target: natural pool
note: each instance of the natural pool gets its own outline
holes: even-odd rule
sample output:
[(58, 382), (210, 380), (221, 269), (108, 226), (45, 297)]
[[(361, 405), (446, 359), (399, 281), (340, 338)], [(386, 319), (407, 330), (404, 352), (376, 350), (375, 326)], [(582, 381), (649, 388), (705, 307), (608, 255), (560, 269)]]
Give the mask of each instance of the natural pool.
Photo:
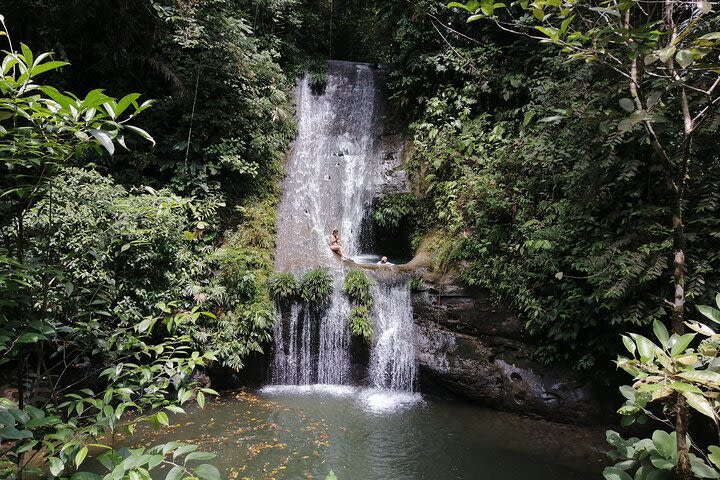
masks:
[(339, 386), (286, 387), (274, 385), (256, 392), (241, 391), (228, 393), (207, 404), (204, 410), (190, 408), (187, 415), (174, 416), (172, 428), (141, 432), (132, 439), (134, 444), (151, 445), (173, 439), (200, 444), (202, 449), (218, 454), (213, 461), (226, 479), (323, 479), (332, 469), (340, 480), (417, 480), (421, 479), (524, 480), (566, 480), (600, 478), (604, 459), (603, 431), (554, 424), (490, 410), (462, 403), (421, 397), (417, 395)]

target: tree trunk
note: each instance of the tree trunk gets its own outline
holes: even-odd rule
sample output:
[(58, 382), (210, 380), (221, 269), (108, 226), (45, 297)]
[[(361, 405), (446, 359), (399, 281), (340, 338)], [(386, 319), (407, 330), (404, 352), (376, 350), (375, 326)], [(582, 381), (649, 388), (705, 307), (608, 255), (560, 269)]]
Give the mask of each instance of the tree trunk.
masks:
[[(682, 206), (684, 179), (679, 179), (680, 188), (674, 192), (672, 214), (674, 259), (673, 264), (674, 288), (674, 298), (672, 310), (672, 333), (680, 335), (684, 333), (684, 326), (685, 274), (686, 270), (685, 253), (686, 240), (684, 229)], [(688, 420), (689, 416), (688, 407), (684, 397), (678, 392), (675, 398), (675, 429), (677, 437), (677, 451), (678, 459), (676, 467), (676, 475), (679, 480), (692, 480), (694, 477), (691, 470), (689, 455), (689, 446), (686, 440), (688, 432)]]
[(685, 273), (686, 269), (685, 254), (685, 244), (686, 244), (683, 219), (681, 193), (675, 192), (673, 200), (672, 216), (673, 234), (673, 244), (674, 256), (673, 265), (674, 287), (674, 297), (672, 311), (672, 332), (681, 335), (684, 333), (684, 327)]
[(693, 480), (694, 476), (691, 470), (691, 466), (689, 456), (689, 446), (686, 440), (688, 432), (688, 408), (684, 397), (678, 393), (676, 397), (675, 410), (675, 429), (677, 437), (677, 446), (678, 460), (676, 468), (676, 475), (679, 480)]

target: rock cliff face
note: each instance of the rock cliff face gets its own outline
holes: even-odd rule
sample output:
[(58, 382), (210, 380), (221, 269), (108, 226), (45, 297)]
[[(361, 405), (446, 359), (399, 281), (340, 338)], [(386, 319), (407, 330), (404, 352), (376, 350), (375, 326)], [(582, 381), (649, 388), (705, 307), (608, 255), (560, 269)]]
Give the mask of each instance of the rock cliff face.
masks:
[(532, 349), (521, 321), (493, 307), (486, 291), (461, 288), (454, 280), (440, 282), (437, 278), (425, 276), (425, 290), (415, 294), (413, 304), (418, 336), (418, 357), (420, 369), (420, 385), (423, 390), (439, 393), (445, 392), (495, 408), (567, 423), (593, 423), (605, 420), (613, 408), (601, 401), (600, 393), (590, 381), (569, 368), (544, 366), (530, 360)]

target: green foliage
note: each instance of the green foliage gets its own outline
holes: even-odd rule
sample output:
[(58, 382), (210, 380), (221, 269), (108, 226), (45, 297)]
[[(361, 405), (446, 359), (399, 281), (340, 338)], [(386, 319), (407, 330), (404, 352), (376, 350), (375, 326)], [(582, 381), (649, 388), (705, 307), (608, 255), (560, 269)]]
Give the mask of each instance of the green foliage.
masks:
[[(78, 322), (69, 332), (67, 327), (58, 329), (47, 328), (40, 334), (23, 333), (12, 342), (1, 336), (0, 351), (5, 364), (23, 348), (48, 340), (62, 343), (71, 359), (87, 355), (100, 360), (88, 370), (88, 377), (95, 376), (102, 382), (99, 388), (83, 388), (76, 392), (59, 377), (56, 383), (49, 385), (49, 395), (32, 396), (23, 407), (7, 399), (0, 400), (0, 417), (5, 425), (0, 430), (0, 440), (7, 446), (0, 460), (5, 476), (17, 471), (47, 468), (54, 478), (65, 472), (79, 471), (88, 453), (88, 447), (101, 447), (107, 451), (99, 459), (120, 455), (124, 460), (120, 469), (127, 474), (132, 471), (142, 474), (162, 464), (173, 465), (189, 473), (200, 467), (190, 467), (176, 464), (177, 458), (165, 459), (166, 455), (181, 445), (172, 443), (152, 448), (152, 459), (143, 450), (117, 451), (104, 444), (108, 432), (121, 429), (131, 434), (139, 424), (146, 422), (168, 426), (168, 413), (185, 413), (180, 406), (194, 396), (202, 408), (205, 394), (216, 395), (214, 391), (196, 383), (192, 376), (196, 369), (215, 359), (212, 353), (201, 354), (191, 349), (189, 337), (175, 334), (182, 324), (203, 313), (197, 311), (172, 313), (170, 307), (162, 307), (170, 313), (146, 318), (138, 325), (105, 330), (98, 324)], [(22, 461), (23, 454), (31, 449), (47, 453), (40, 460), (31, 463)], [(24, 322), (10, 321), (3, 325), (3, 334), (23, 331)], [(162, 331), (171, 334), (160, 341), (154, 340), (153, 328), (163, 323)], [(197, 448), (188, 446), (184, 452)]]
[(352, 270), (346, 275), (343, 286), (343, 292), (354, 302), (364, 306), (369, 307), (372, 305), (373, 301), (371, 288), (373, 284), (372, 282), (362, 270)]
[[(720, 336), (714, 329), (703, 323), (690, 320), (684, 324), (695, 333), (670, 335), (665, 326), (657, 320), (653, 326), (654, 340), (635, 334), (623, 335), (623, 344), (632, 357), (619, 356), (616, 365), (634, 377), (633, 386), (624, 386), (619, 389), (627, 401), (618, 411), (622, 416), (623, 425), (646, 422), (648, 417), (668, 422), (649, 406), (653, 401), (675, 402), (678, 397), (697, 413), (708, 417), (717, 424), (720, 420), (720, 375), (717, 371), (718, 347)], [(617, 464), (604, 470), (604, 477), (609, 480), (632, 478), (627, 472), (636, 471), (635, 478), (663, 478), (678, 466), (679, 450), (676, 432), (655, 431), (651, 439), (636, 439), (623, 440), (616, 432), (607, 431), (607, 439), (614, 449), (609, 455)], [(711, 454), (719, 447), (711, 446), (709, 455), (695, 447), (699, 456), (689, 452), (690, 468), (697, 478), (720, 478), (720, 461)], [(698, 308), (710, 321), (720, 324), (720, 311), (713, 307), (703, 306)], [(715, 300), (720, 308), (720, 294)], [(672, 408), (665, 408), (662, 412), (671, 412)], [(706, 457), (710, 463), (706, 463), (701, 456)], [(695, 445), (688, 440), (687, 445)]]
[[(617, 366), (634, 376), (635, 382), (631, 389), (625, 388), (621, 391), (628, 401), (618, 412), (629, 418), (624, 424), (630, 424), (636, 415), (649, 415), (646, 405), (650, 402), (667, 398), (673, 395), (683, 396), (691, 408), (717, 422), (720, 420), (720, 404), (716, 399), (720, 390), (720, 374), (715, 371), (715, 360), (719, 354), (716, 347), (720, 337), (711, 327), (699, 322), (686, 322), (687, 327), (697, 332), (682, 335), (669, 333), (661, 322), (655, 320), (653, 328), (658, 344), (641, 335), (631, 334), (623, 337), (623, 343), (633, 358), (620, 356), (616, 362)], [(706, 338), (702, 340), (696, 349), (688, 348), (698, 335)]]
[[(608, 454), (613, 461), (618, 462), (613, 466), (604, 468), (603, 475), (606, 480), (629, 480), (636, 479), (640, 480), (660, 478), (674, 478), (674, 470), (678, 464), (677, 445), (677, 432), (668, 433), (661, 430), (654, 431), (651, 438), (640, 439), (633, 437), (625, 440), (617, 432), (610, 430), (606, 435), (608, 443), (615, 448)], [(703, 459), (694, 454), (690, 454), (692, 473), (698, 478), (719, 478), (718, 470), (707, 464)]]
[(303, 301), (315, 307), (322, 307), (326, 305), (332, 292), (333, 282), (331, 277), (327, 268), (318, 268), (304, 273), (301, 283), (301, 297)]
[(300, 284), (292, 273), (274, 273), (269, 279), (268, 284), (271, 296), (276, 300), (291, 300), (299, 297), (301, 292), (301, 288)]
[(400, 228), (403, 223), (414, 223), (417, 208), (415, 198), (411, 193), (396, 193), (386, 195), (380, 198), (373, 211), (373, 219), (380, 227), (390, 230), (396, 230)]
[(359, 337), (370, 343), (372, 339), (373, 331), (370, 317), (370, 313), (373, 302), (372, 290), (373, 282), (362, 270), (352, 270), (346, 275), (343, 286), (343, 291), (348, 297), (353, 305), (350, 311), (349, 319), (349, 323), (351, 334)]
[[(179, 406), (194, 396), (202, 408), (206, 394), (217, 394), (194, 381), (194, 373), (216, 359), (214, 353), (193, 351), (191, 338), (182, 332), (185, 325), (214, 316), (195, 307), (180, 310), (174, 302), (158, 303), (163, 314), (156, 316), (151, 301), (169, 297), (163, 268), (191, 263), (182, 252), (188, 252), (182, 232), (189, 221), (195, 223), (198, 210), (191, 208), (192, 200), (179, 198), (166, 191), (131, 192), (93, 171), (74, 167), (89, 156), (115, 152), (115, 142), (124, 147), (126, 131), (151, 141), (150, 135), (128, 122), (150, 104), (138, 105), (136, 93), (116, 100), (95, 89), (83, 98), (38, 84), (36, 77), (66, 64), (48, 60), (49, 54), (35, 55), (23, 44), (20, 53), (6, 53), (1, 63), (3, 76), (0, 80), (0, 143), (2, 179), (1, 216), (0, 271), (0, 359), (3, 387), (9, 380), (15, 385), (19, 402), (0, 400), (1, 474), (5, 476), (22, 476), (34, 468), (53, 477), (72, 472), (81, 477), (91, 475), (80, 470), (92, 445), (117, 453), (103, 443), (108, 433), (122, 426), (131, 433), (139, 421), (168, 426), (167, 412), (183, 413)], [(150, 471), (162, 463), (176, 467), (181, 473), (206, 478), (218, 478), (212, 466), (184, 467), (165, 455), (176, 447), (165, 444), (148, 453), (143, 450), (126, 451), (112, 474), (147, 479)]]
[(369, 315), (369, 311), (368, 307), (364, 305), (354, 306), (350, 311), (349, 323), (351, 334), (359, 337), (363, 339), (367, 342), (371, 342), (373, 334), (373, 331)]
[(423, 282), (422, 278), (416, 278), (411, 278), (408, 282), (408, 288), (409, 288), (411, 292), (417, 292), (421, 290), (423, 286)]
[(327, 81), (328, 65), (326, 61), (317, 62), (317, 61), (309, 64), (308, 70), (309, 84), (312, 91), (317, 94), (323, 93), (327, 85)]
[(266, 198), (249, 201), (248, 206), (237, 207), (243, 221), (236, 230), (226, 232), (224, 244), (210, 253), (204, 265), (205, 273), (218, 272), (205, 278), (196, 278), (186, 290), (193, 295), (193, 299), (201, 305), (220, 312), (216, 320), (193, 325), (193, 329), (188, 331), (202, 348), (213, 350), (224, 365), (237, 370), (243, 368), (243, 358), (253, 352), (263, 352), (265, 344), (270, 341), (272, 328), (275, 318), (274, 307), (271, 299), (268, 281), (273, 266), (272, 259), (275, 243), (275, 214), (276, 196), (267, 194)]
[[(499, 42), (488, 38), (481, 47), (457, 45), (454, 50), (417, 38), (412, 48), (425, 50), (416, 60), (398, 63), (390, 87), (395, 99), (411, 116), (415, 148), (406, 167), (418, 196), (418, 219), (421, 232), (436, 232), (443, 245), (435, 266), (440, 272), (463, 263), (462, 276), (468, 284), (485, 287), (524, 319), (539, 344), (535, 358), (550, 362), (566, 362), (584, 370), (614, 356), (617, 335), (631, 326), (648, 326), (666, 314), (658, 298), (672, 295), (668, 283), (672, 262), (666, 180), (655, 173), (658, 165), (648, 160), (652, 153), (640, 132), (618, 134), (616, 125), (626, 114), (615, 100), (622, 95), (616, 76), (597, 65), (569, 65), (553, 52), (518, 41), (505, 46), (513, 55), (502, 55)], [(719, 182), (716, 148), (710, 146), (709, 131), (699, 130), (698, 161), (691, 165), (693, 188), (688, 190), (687, 216), (699, 220), (685, 224), (693, 249), (693, 263), (688, 265), (686, 291), (690, 299), (706, 298), (712, 285), (717, 285), (720, 262), (713, 233), (718, 229), (716, 193)]]

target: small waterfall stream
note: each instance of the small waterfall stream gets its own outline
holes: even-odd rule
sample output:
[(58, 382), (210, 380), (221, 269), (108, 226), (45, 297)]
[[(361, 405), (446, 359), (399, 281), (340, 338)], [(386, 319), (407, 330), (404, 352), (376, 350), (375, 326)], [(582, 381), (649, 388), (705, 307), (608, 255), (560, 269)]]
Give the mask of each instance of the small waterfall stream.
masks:
[(376, 333), (371, 353), (370, 377), (373, 386), (380, 388), (389, 388), (394, 390), (413, 391), (416, 375), (416, 350), (414, 340), (414, 328), (410, 292), (405, 282), (379, 283), (374, 290), (375, 305), (374, 310), (374, 326)]
[[(382, 93), (386, 71), (366, 64), (330, 61), (326, 90), (321, 94), (313, 93), (306, 77), (297, 88), (298, 135), (286, 165), (286, 174), (278, 216), (276, 270), (301, 275), (312, 268), (327, 267), (333, 279), (333, 292), (327, 307), (319, 310), (303, 305), (278, 305), (274, 336), (275, 345), (272, 367), (272, 382), (277, 385), (352, 385), (351, 342), (348, 323), (351, 306), (341, 289), (347, 270), (329, 248), (328, 237), (334, 228), (339, 229), (345, 254), (351, 257), (363, 253), (363, 248), (370, 243), (368, 221), (372, 202), (388, 184), (399, 182), (393, 169), (400, 163), (402, 143), (388, 133), (385, 103)], [(409, 290), (405, 280), (387, 272), (375, 274), (368, 272), (375, 282), (372, 315), (374, 338), (370, 351), (369, 382), (373, 387), (411, 392), (414, 387), (416, 368), (413, 321)]]

